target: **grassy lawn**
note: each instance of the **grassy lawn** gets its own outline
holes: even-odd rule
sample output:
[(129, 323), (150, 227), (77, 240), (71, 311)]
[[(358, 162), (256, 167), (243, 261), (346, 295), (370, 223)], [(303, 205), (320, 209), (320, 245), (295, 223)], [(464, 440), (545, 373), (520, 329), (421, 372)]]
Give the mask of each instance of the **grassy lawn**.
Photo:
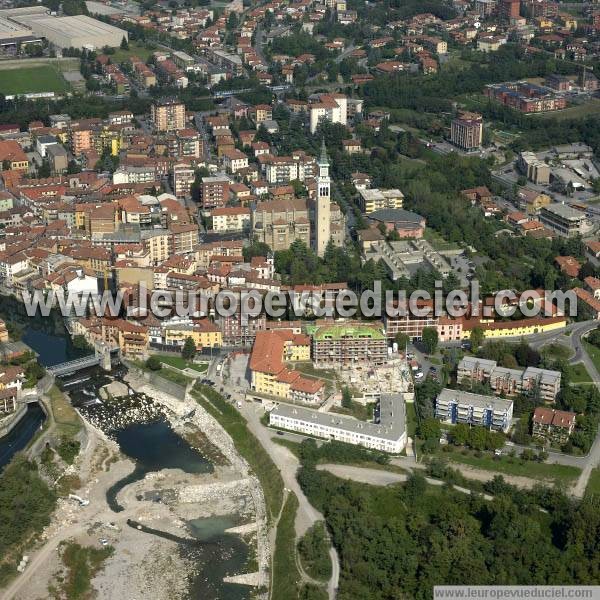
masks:
[(569, 366), (569, 368), (571, 383), (591, 383), (592, 379), (583, 363), (577, 363)]
[(600, 468), (596, 468), (592, 470), (585, 493), (588, 494), (600, 495)]
[(431, 229), (427, 229), (424, 234), (424, 238), (432, 245), (435, 250), (440, 251), (445, 251), (456, 250), (459, 248), (456, 244), (448, 242), (439, 234)]
[(416, 431), (417, 426), (417, 422), (416, 411), (414, 402), (408, 403), (407, 401), (406, 406), (407, 432), (408, 436), (414, 439)]
[(170, 381), (181, 386), (185, 386), (193, 380), (175, 371), (168, 369), (164, 368), (159, 371), (154, 371), (158, 376)]
[(167, 368), (162, 368), (156, 371), (150, 369), (146, 366), (144, 362), (137, 360), (131, 361), (140, 369), (146, 371), (164, 379), (168, 380), (174, 383), (182, 386), (186, 386), (193, 380), (178, 372)]
[(298, 500), (294, 493), (290, 492), (283, 507), (277, 529), (273, 562), (272, 585), (272, 598), (280, 599), (297, 598), (298, 594), (297, 590), (300, 576), (296, 563), (295, 518), (298, 506)]
[(551, 464), (520, 460), (514, 457), (510, 463), (508, 458), (495, 459), (491, 456), (487, 456), (477, 457), (473, 455), (464, 455), (458, 452), (454, 452), (448, 454), (444, 453), (444, 457), (448, 458), (449, 461), (467, 465), (477, 468), (490, 471), (494, 471), (508, 475), (521, 476), (541, 480), (552, 480), (556, 483), (569, 484), (573, 482), (581, 472), (579, 468), (563, 465)]
[(81, 419), (64, 394), (54, 385), (47, 394), (50, 400), (50, 405), (58, 433), (62, 437), (72, 438), (81, 430), (82, 426)]
[(238, 451), (249, 464), (261, 483), (266, 502), (267, 515), (270, 521), (276, 518), (279, 513), (283, 500), (283, 481), (279, 471), (263, 447), (252, 433), (248, 429), (245, 420), (235, 408), (225, 401), (220, 394), (208, 386), (197, 384), (191, 393), (201, 405), (218, 421), (231, 437)]
[(174, 367), (178, 369), (183, 370), (187, 368), (191, 369), (200, 373), (204, 373), (208, 367), (208, 363), (197, 364), (186, 360), (179, 356), (165, 355), (156, 355), (159, 360), (163, 363)]
[(586, 341), (587, 340), (582, 340), (586, 351), (590, 357), (595, 366), (597, 370), (600, 370), (600, 349)]
[(129, 50), (124, 50), (120, 48), (116, 48), (114, 54), (110, 55), (111, 61), (114, 63), (120, 63), (126, 61), (131, 56), (136, 56), (145, 62), (157, 48), (148, 48), (145, 44), (133, 41), (129, 41)]
[(51, 65), (26, 68), (5, 70), (0, 71), (0, 93), (4, 95), (23, 94), (37, 92), (50, 92), (63, 93), (70, 89), (69, 85), (58, 71)]
[(373, 421), (373, 410), (376, 403), (368, 403), (367, 406), (353, 400), (351, 408), (348, 408), (340, 406), (333, 406), (330, 411), (340, 414), (352, 416), (361, 421)]

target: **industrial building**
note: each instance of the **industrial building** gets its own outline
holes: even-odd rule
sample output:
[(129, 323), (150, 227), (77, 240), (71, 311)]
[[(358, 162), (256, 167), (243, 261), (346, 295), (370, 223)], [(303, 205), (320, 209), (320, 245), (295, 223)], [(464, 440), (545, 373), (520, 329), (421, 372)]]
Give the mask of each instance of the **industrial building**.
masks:
[(121, 43), (124, 36), (128, 40), (128, 32), (85, 15), (56, 17), (51, 15), (46, 7), (40, 6), (34, 6), (0, 11), (0, 38), (9, 25), (17, 27), (18, 36), (27, 35), (46, 39), (50, 43), (59, 48), (78, 48), (97, 49), (105, 46), (118, 47)]

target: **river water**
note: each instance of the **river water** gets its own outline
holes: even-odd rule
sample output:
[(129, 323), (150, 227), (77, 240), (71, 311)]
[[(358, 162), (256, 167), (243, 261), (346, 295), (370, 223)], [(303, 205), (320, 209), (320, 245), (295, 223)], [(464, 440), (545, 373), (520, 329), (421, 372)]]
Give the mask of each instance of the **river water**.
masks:
[[(214, 517), (190, 520), (188, 524), (190, 534), (196, 541), (181, 544), (181, 551), (197, 565), (197, 572), (189, 581), (189, 598), (207, 600), (246, 600), (250, 597), (251, 587), (223, 583), (223, 576), (244, 573), (249, 554), (248, 546), (239, 536), (225, 533), (225, 529), (239, 524), (237, 514), (229, 517)], [(113, 510), (120, 511), (116, 497), (120, 489), (152, 472), (167, 468), (179, 468), (188, 473), (209, 473), (213, 471), (212, 463), (192, 447), (172, 429), (166, 420), (159, 419), (145, 423), (133, 423), (111, 433), (123, 452), (137, 464), (133, 473), (117, 483), (107, 493), (107, 501)], [(0, 298), (0, 317), (14, 324), (19, 330), (21, 340), (32, 348), (39, 356), (39, 362), (46, 367), (82, 356), (82, 351), (74, 347), (61, 319), (36, 317), (32, 319), (23, 314), (21, 305), (10, 299)], [(103, 410), (102, 406), (91, 406), (99, 388), (110, 380), (97, 366), (77, 373), (57, 382), (70, 396), (75, 404), (81, 407), (84, 414), (89, 410)], [(0, 470), (10, 461), (15, 453), (26, 447), (46, 417), (38, 405), (30, 405), (28, 412), (11, 433), (0, 441)], [(161, 535), (160, 531), (152, 532), (156, 535)]]

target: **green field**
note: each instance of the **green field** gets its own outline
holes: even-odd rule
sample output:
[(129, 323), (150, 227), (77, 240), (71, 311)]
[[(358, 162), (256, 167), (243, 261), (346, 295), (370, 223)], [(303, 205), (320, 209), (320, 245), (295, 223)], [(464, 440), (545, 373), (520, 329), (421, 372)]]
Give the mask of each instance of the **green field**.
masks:
[(586, 495), (594, 494), (595, 495), (600, 495), (600, 468), (596, 468), (592, 470), (588, 484), (586, 488)]
[(52, 92), (61, 93), (70, 90), (69, 85), (58, 71), (52, 66), (40, 66), (21, 69), (0, 70), (0, 93), (4, 95), (9, 95), (42, 92)]
[(203, 373), (207, 370), (208, 364), (206, 363), (197, 364), (193, 362), (186, 360), (179, 356), (167, 355), (156, 355), (160, 362), (174, 367), (181, 370), (188, 368), (195, 371), (199, 373)]
[(600, 349), (588, 342), (584, 338), (583, 343), (585, 349), (597, 370), (600, 370)]
[(583, 363), (577, 363), (569, 366), (569, 371), (570, 375), (570, 379), (572, 383), (591, 383), (592, 381), (591, 377), (588, 372)]
[(142, 44), (133, 41), (129, 41), (129, 50), (124, 50), (120, 48), (116, 48), (114, 54), (110, 54), (111, 62), (116, 63), (120, 63), (125, 61), (131, 56), (136, 56), (145, 62), (151, 54), (159, 48), (153, 47), (149, 48)]

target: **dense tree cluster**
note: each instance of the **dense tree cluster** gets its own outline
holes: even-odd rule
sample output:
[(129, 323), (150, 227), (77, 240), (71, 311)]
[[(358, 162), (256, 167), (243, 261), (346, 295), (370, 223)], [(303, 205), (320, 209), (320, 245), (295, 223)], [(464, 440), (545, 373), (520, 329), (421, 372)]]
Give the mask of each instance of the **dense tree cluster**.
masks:
[(594, 584), (600, 575), (600, 551), (596, 541), (600, 533), (599, 499), (591, 497), (578, 504), (557, 492), (540, 488), (530, 492), (516, 491), (498, 478), (488, 487), (496, 497), (492, 502), (477, 496), (469, 496), (447, 489), (441, 490), (426, 486), (421, 478), (403, 487), (377, 488), (338, 479), (325, 472), (304, 466), (299, 475), (301, 486), (313, 505), (323, 513), (341, 560), (339, 599), (389, 600), (406, 597), (421, 599), (430, 598), (435, 584)]
[(450, 111), (453, 107), (450, 98), (465, 94), (481, 93), (486, 84), (548, 75), (552, 73), (572, 73), (572, 67), (569, 63), (551, 58), (544, 54), (527, 54), (522, 47), (514, 44), (506, 44), (497, 51), (488, 55), (465, 53), (465, 59), (473, 59), (468, 68), (449, 68), (440, 70), (437, 74), (416, 76), (408, 73), (396, 74), (386, 77), (379, 77), (365, 85), (363, 89), (364, 98), (370, 106), (383, 106), (391, 108), (409, 108), (422, 112)]
[(39, 533), (49, 522), (49, 518), (56, 505), (56, 497), (54, 493), (39, 476), (36, 465), (18, 455), (5, 469), (0, 478), (0, 554), (3, 558), (0, 562), (0, 583), (5, 580), (8, 575), (13, 573), (18, 561), (15, 552), (16, 547), (28, 541), (32, 535)]

